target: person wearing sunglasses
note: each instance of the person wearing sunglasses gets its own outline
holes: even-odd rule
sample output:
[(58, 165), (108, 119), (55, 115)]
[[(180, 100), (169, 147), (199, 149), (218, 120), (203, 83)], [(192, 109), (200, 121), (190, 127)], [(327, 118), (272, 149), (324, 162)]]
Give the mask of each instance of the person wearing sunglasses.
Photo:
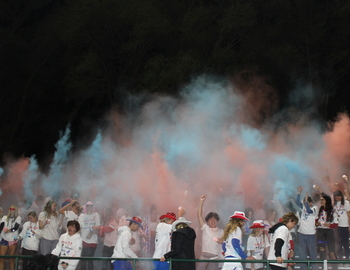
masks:
[[(1, 238), (0, 245), (0, 256), (7, 255), (15, 255), (17, 247), (18, 239), (18, 230), (20, 226), (21, 222), (21, 218), (18, 214), (18, 210), (16, 206), (12, 205), (9, 209), (7, 216), (3, 216), (0, 225)], [(4, 258), (0, 258), (0, 270), (4, 270)], [(14, 259), (10, 259), (10, 270), (14, 270)]]

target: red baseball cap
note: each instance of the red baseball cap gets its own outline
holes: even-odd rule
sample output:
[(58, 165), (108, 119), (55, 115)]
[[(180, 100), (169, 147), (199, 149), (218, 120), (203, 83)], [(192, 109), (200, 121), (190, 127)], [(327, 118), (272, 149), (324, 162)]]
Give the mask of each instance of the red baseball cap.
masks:
[(166, 214), (159, 217), (160, 220), (164, 218), (168, 218), (174, 220), (175, 222), (176, 218), (176, 215), (172, 212), (167, 212)]

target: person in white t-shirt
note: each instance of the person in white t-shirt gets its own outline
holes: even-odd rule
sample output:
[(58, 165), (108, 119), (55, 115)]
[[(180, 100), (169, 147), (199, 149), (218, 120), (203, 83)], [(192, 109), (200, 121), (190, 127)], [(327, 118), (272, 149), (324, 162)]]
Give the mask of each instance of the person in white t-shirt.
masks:
[[(206, 215), (205, 220), (203, 217), (203, 206), (206, 199), (207, 195), (202, 195), (200, 198), (197, 216), (202, 232), (202, 253), (200, 259), (204, 260), (215, 259), (223, 259), (221, 247), (222, 242), (221, 238), (223, 234), (223, 229), (217, 227), (218, 222), (220, 219), (218, 214), (214, 212), (211, 212)], [(218, 263), (202, 262), (198, 264), (197, 270), (217, 270), (219, 266)]]
[[(167, 213), (159, 217), (160, 222), (158, 224), (156, 228), (155, 243), (155, 250), (153, 256), (153, 258), (157, 258), (159, 259), (163, 257), (163, 255), (170, 251), (171, 245), (171, 237), (172, 223), (177, 220), (176, 219), (176, 215), (172, 212), (167, 212)], [(154, 270), (165, 270), (169, 269), (169, 265), (168, 262), (154, 261)]]
[[(305, 198), (301, 201), (301, 194), (304, 188), (300, 186), (296, 189), (298, 190), (296, 201), (296, 204), (300, 207), (301, 211), (299, 222), (298, 236), (299, 250), (299, 258), (302, 260), (306, 260), (308, 254), (311, 260), (317, 260), (317, 248), (316, 229), (316, 225), (315, 225), (319, 210), (317, 206), (313, 204), (312, 198), (308, 196), (308, 193), (306, 193)], [(307, 265), (302, 263), (300, 266), (302, 270), (305, 270)], [(312, 264), (313, 269), (317, 268), (317, 264)]]
[[(263, 221), (264, 220), (257, 220), (252, 223), (254, 224), (248, 229), (252, 229), (252, 231), (248, 238), (247, 243), (247, 247), (248, 255), (254, 256), (256, 260), (262, 260), (264, 252), (267, 258), (270, 244), (268, 238), (264, 232), (264, 229), (266, 226)], [(254, 264), (247, 263), (246, 268), (253, 270), (263, 269), (264, 267), (263, 263), (252, 263)]]
[(225, 260), (228, 260), (224, 264), (222, 270), (242, 270), (243, 268), (241, 262), (234, 262), (237, 260), (253, 260), (256, 258), (252, 256), (247, 256), (244, 252), (242, 248), (242, 237), (244, 233), (244, 223), (248, 220), (245, 216), (245, 212), (235, 211), (234, 215), (229, 218), (229, 222), (226, 226), (222, 238), (223, 242), (222, 245), (222, 249), (225, 255)]
[[(38, 253), (39, 246), (40, 240), (42, 236), (41, 231), (39, 228), (39, 225), (37, 213), (34, 211), (32, 211), (28, 213), (28, 221), (24, 223), (23, 228), (19, 236), (19, 239), (22, 239), (21, 248), (22, 246), (22, 255), (34, 255)], [(25, 270), (27, 269), (28, 259), (24, 258), (23, 259), (22, 269)]]
[(350, 208), (350, 204), (348, 200), (345, 200), (343, 193), (339, 190), (337, 190), (333, 193), (334, 199), (334, 206), (333, 204), (334, 209), (338, 216), (338, 226), (336, 236), (337, 247), (336, 251), (338, 258), (342, 259), (344, 255), (346, 260), (350, 259), (349, 245), (348, 241), (349, 237), (349, 224)]
[(61, 226), (63, 218), (56, 210), (57, 205), (56, 201), (50, 199), (45, 203), (44, 211), (39, 214), (39, 229), (42, 230), (42, 237), (40, 241), (39, 248), (39, 253), (45, 255), (51, 253), (51, 252), (57, 244), (59, 237), (58, 230)]
[[(81, 255), (83, 257), (93, 257), (95, 253), (97, 247), (98, 241), (97, 232), (98, 234), (98, 226), (100, 226), (100, 215), (95, 211), (93, 203), (89, 200), (84, 207), (84, 213), (79, 216), (78, 220), (80, 224), (81, 231), (81, 235), (83, 242), (83, 249)], [(94, 268), (93, 260), (82, 260), (81, 265), (82, 269), (87, 270), (93, 270)]]
[(297, 224), (299, 220), (297, 216), (293, 212), (289, 212), (282, 217), (282, 221), (277, 223), (268, 230), (271, 235), (270, 249), (268, 256), (268, 260), (277, 260), (277, 263), (270, 263), (270, 268), (273, 270), (281, 270), (287, 268), (287, 263), (284, 262), (289, 259), (287, 257), (293, 257), (289, 250), (290, 246), (291, 235), (289, 231)]
[[(11, 205), (8, 212), (7, 216), (3, 216), (0, 225), (1, 238), (0, 245), (0, 256), (7, 255), (15, 255), (17, 247), (18, 239), (18, 230), (20, 226), (21, 222), (21, 218), (18, 214), (18, 209), (15, 205)], [(0, 270), (4, 269), (4, 264), (5, 258), (0, 258)], [(10, 269), (13, 270), (14, 268), (14, 259), (10, 259)]]
[(60, 214), (64, 215), (67, 220), (67, 222), (71, 220), (75, 220), (78, 221), (79, 216), (81, 212), (81, 208), (79, 202), (75, 200), (71, 200), (68, 204), (64, 205), (59, 211)]

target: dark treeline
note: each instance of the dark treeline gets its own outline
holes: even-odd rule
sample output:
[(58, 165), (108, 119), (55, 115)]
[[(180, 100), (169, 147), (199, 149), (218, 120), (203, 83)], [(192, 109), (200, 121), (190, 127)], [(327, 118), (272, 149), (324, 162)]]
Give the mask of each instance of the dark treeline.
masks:
[(53, 151), (60, 131), (71, 122), (73, 140), (89, 140), (89, 130), (113, 107), (123, 112), (130, 104), (129, 94), (164, 94), (176, 96), (181, 86), (197, 75), (210, 74), (231, 77), (238, 73), (249, 74), (254, 73), (265, 77), (268, 83), (278, 91), (281, 107), (287, 95), (299, 83), (304, 84), (311, 83), (316, 88), (322, 90), (313, 103), (322, 119), (330, 120), (340, 111), (346, 110), (350, 101), (349, 88), (350, 58), (350, 1), (342, 0), (201, 0), (181, 0), (171, 1), (149, 0), (34, 0), (22, 1), (0, 0), (0, 106), (2, 111), (0, 125), (0, 155), (10, 153), (15, 157), (37, 154), (39, 160), (48, 157)]

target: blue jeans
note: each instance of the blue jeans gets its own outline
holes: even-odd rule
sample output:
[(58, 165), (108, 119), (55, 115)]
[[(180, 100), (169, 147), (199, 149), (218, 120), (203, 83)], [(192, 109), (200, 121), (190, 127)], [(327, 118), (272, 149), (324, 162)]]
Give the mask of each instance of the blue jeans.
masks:
[[(317, 260), (317, 243), (316, 234), (310, 235), (309, 235), (298, 233), (299, 251), (299, 257), (302, 261), (307, 259), (307, 255), (309, 255), (310, 259), (313, 260)], [(307, 268), (307, 264), (305, 263), (300, 264), (301, 270), (305, 270)], [(317, 264), (313, 263), (314, 264), (311, 264), (313, 270), (317, 269)]]
[(154, 266), (154, 270), (167, 270), (169, 269), (169, 265), (171, 265), (167, 262), (155, 261), (153, 261)]
[(126, 261), (115, 261), (113, 262), (114, 270), (132, 270), (132, 264), (131, 266), (130, 262)]

